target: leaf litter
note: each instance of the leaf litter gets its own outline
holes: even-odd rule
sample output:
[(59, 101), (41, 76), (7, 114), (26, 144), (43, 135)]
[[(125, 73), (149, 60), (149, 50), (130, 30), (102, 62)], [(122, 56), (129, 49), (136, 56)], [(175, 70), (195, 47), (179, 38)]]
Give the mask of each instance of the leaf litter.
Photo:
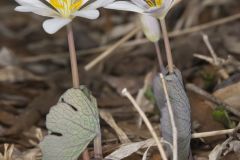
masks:
[[(1, 45), (0, 60), (0, 105), (1, 118), (0, 145), (1, 158), (5, 156), (9, 159), (35, 159), (42, 159), (37, 145), (29, 141), (31, 137), (31, 128), (40, 127), (44, 135), (46, 135), (45, 121), (44, 117), (52, 105), (57, 102), (57, 97), (70, 87), (71, 82), (68, 78), (69, 66), (67, 62), (67, 56), (63, 56), (67, 51), (65, 44), (65, 32), (61, 31), (52, 38), (44, 34), (39, 28), (40, 22), (38, 17), (16, 14), (13, 10), (14, 3), (1, 1), (1, 13), (0, 41)], [(239, 110), (239, 79), (233, 78), (239, 71), (240, 65), (238, 41), (240, 36), (239, 29), (239, 21), (234, 20), (211, 27), (212, 22), (218, 19), (230, 17), (239, 13), (239, 4), (238, 0), (224, 1), (209, 0), (203, 1), (197, 0), (193, 3), (183, 0), (183, 2), (176, 6), (175, 10), (179, 12), (177, 16), (170, 12), (167, 20), (172, 36), (171, 42), (177, 67), (182, 71), (184, 82), (196, 84), (223, 102)], [(136, 98), (139, 89), (143, 87), (145, 75), (156, 68), (153, 46), (144, 42), (144, 38), (140, 34), (130, 39), (124, 46), (128, 48), (121, 47), (116, 50), (116, 54), (109, 57), (98, 66), (96, 71), (81, 73), (83, 81), (93, 92), (94, 96), (100, 101), (100, 108), (109, 113), (117, 125), (126, 135), (132, 143), (115, 157), (125, 157), (125, 159), (141, 159), (146, 149), (152, 145), (147, 139), (151, 137), (143, 125), (139, 132), (137, 128), (138, 116), (129, 103), (120, 94), (121, 89), (129, 85), (132, 92)], [(79, 35), (84, 32), (89, 34), (83, 35), (89, 40), (80, 39), (78, 47), (80, 68), (95, 58), (96, 54), (103, 51), (100, 46), (112, 44), (130, 31), (133, 24), (131, 20), (135, 18), (135, 14), (125, 13), (117, 13), (109, 11), (104, 11), (108, 18), (103, 18), (95, 22), (75, 22), (74, 27)], [(210, 102), (201, 96), (194, 94), (188, 90), (188, 95), (191, 102), (193, 120), (198, 122), (199, 126), (193, 132), (213, 131), (225, 129), (223, 122), (214, 120), (212, 116), (213, 110), (217, 105)], [(211, 140), (204, 138), (192, 141), (192, 151), (195, 159), (208, 159), (209, 152), (217, 150), (222, 159), (236, 159), (240, 140), (234, 136), (228, 143), (228, 148), (218, 150), (213, 148), (217, 145), (224, 146), (224, 141), (228, 140), (227, 136), (217, 136)], [(211, 26), (203, 31), (208, 37), (218, 57), (223, 63), (222, 65), (230, 76), (226, 81), (218, 73), (219, 67), (193, 56), (195, 52), (212, 60), (209, 52), (202, 40), (200, 30), (184, 36), (176, 35), (183, 30), (190, 30), (193, 25), (197, 27), (206, 23)], [(107, 133), (103, 138), (103, 147), (105, 156), (115, 153), (123, 147), (117, 133), (101, 120), (102, 133)], [(157, 110), (151, 109), (151, 103), (146, 103), (147, 114), (154, 127), (159, 134), (159, 114)], [(214, 80), (204, 78), (196, 72), (204, 72), (213, 67)], [(228, 116), (227, 121), (238, 123), (240, 118), (224, 109)], [(150, 158), (160, 159), (150, 149), (148, 154), (154, 154)], [(60, 72), (61, 78), (57, 77), (56, 72)], [(110, 28), (111, 32), (107, 32), (104, 28)], [(92, 143), (89, 148), (92, 154)], [(54, 43), (54, 48), (50, 43)], [(131, 154), (130, 158), (126, 158)]]

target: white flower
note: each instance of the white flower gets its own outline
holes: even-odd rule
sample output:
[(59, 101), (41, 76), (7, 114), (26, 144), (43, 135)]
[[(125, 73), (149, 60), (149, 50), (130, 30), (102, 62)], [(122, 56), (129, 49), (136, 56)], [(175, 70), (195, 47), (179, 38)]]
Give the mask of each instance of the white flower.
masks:
[(154, 16), (152, 17), (160, 18), (164, 17), (171, 7), (174, 1), (175, 0), (132, 0), (128, 1), (120, 0), (115, 0), (115, 1), (105, 6), (105, 8), (119, 10), (131, 11), (141, 13), (147, 15)]
[[(64, 26), (71, 22), (76, 16), (78, 17), (82, 17), (90, 19), (95, 19), (99, 17), (99, 12), (97, 8), (101, 7), (111, 2), (113, 2), (113, 0), (97, 0), (94, 2), (87, 5), (86, 4), (91, 0), (42, 0), (42, 1), (38, 0), (15, 0), (20, 6), (16, 6), (15, 10), (21, 12), (30, 12), (43, 16), (52, 18), (45, 21), (44, 20), (43, 27), (44, 29), (47, 33), (52, 34), (56, 32)], [(43, 1), (47, 3), (41, 2)]]
[(167, 13), (171, 7), (174, 1), (175, 0), (131, 0), (127, 1), (121, 0), (115, 0), (115, 1), (105, 6), (105, 8), (119, 10), (130, 11), (134, 12), (141, 13), (140, 17), (143, 28), (143, 30), (146, 36), (150, 41), (155, 42), (159, 40), (160, 38), (160, 27), (157, 19), (159, 19), (164, 18)]

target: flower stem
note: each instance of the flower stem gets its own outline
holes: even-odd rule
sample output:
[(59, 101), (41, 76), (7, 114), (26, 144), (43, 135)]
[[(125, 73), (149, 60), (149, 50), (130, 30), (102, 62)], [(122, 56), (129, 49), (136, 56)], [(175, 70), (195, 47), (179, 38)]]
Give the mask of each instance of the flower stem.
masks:
[(73, 87), (75, 88), (79, 88), (80, 83), (79, 79), (78, 68), (77, 61), (77, 57), (76, 53), (74, 40), (72, 28), (71, 24), (70, 23), (67, 27), (68, 42), (70, 55), (71, 68), (72, 74)]
[(165, 68), (164, 67), (161, 53), (160, 48), (158, 42), (156, 42), (154, 43), (155, 47), (157, 56), (160, 70), (161, 73), (164, 73)]
[(160, 19), (161, 26), (163, 35), (164, 41), (166, 52), (167, 59), (168, 63), (168, 68), (171, 75), (173, 72), (173, 68), (174, 64), (173, 66), (173, 61), (171, 49), (168, 35), (168, 31), (167, 31), (165, 19), (163, 18), (164, 19)]
[(101, 132), (99, 132), (94, 140), (94, 156), (95, 160), (102, 160), (103, 159), (102, 154), (102, 145)]
[[(70, 56), (71, 67), (72, 77), (73, 87), (75, 88), (79, 88), (80, 86), (79, 75), (78, 71), (77, 58), (75, 47), (74, 37), (73, 36), (73, 32), (71, 24), (70, 23), (67, 27), (68, 44), (69, 48)], [(89, 154), (87, 149), (85, 149), (82, 155), (83, 159), (84, 160), (90, 160)]]

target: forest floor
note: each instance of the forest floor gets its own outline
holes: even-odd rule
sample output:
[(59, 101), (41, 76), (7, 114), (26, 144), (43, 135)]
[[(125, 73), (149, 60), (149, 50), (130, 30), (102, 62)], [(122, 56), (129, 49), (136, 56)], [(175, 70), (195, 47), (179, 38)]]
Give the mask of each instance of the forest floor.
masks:
[[(59, 97), (66, 89), (71, 88), (71, 76), (66, 33), (64, 29), (53, 35), (46, 34), (41, 27), (44, 18), (33, 14), (18, 13), (13, 10), (16, 5), (13, 1), (0, 1), (0, 143), (0, 153), (10, 154), (12, 159), (21, 159), (30, 160), (32, 155), (36, 159), (41, 159), (38, 144), (47, 133), (45, 122), (46, 115), (51, 107), (56, 103)], [(166, 19), (173, 53), (175, 66), (181, 70), (191, 106), (192, 122), (192, 133), (223, 130), (237, 127), (240, 119), (235, 113), (229, 111), (228, 107), (233, 108), (240, 112), (240, 0), (183, 0), (170, 11)], [(144, 123), (139, 127), (139, 116), (128, 99), (124, 98), (121, 93), (123, 88), (128, 88), (129, 92), (136, 97), (140, 89), (145, 88), (145, 93), (140, 105), (147, 115), (157, 133), (160, 134), (160, 115), (156, 106), (152, 90), (152, 78), (157, 74), (157, 60), (153, 44), (148, 42), (140, 30), (117, 48), (107, 57), (88, 71), (84, 70), (85, 66), (126, 35), (136, 28), (138, 16), (133, 13), (101, 10), (102, 17), (92, 22), (84, 19), (75, 20), (73, 24), (74, 34), (78, 54), (79, 72), (81, 84), (86, 85), (97, 99), (101, 120), (102, 142), (104, 157), (117, 149), (124, 143), (143, 142), (152, 137)], [(193, 155), (196, 160), (207, 160), (209, 154), (215, 154), (216, 159), (231, 160), (240, 159), (239, 149), (240, 141), (237, 132), (229, 135), (221, 135), (202, 138), (192, 139), (191, 146)], [(133, 150), (131, 155), (124, 159), (128, 160), (140, 160), (145, 150), (141, 145), (138, 152)], [(148, 154), (150, 160), (161, 160), (160, 156), (156, 147), (151, 147)], [(93, 146), (91, 143), (88, 148), (91, 156), (93, 154)], [(164, 54), (163, 40), (158, 43)], [(207, 91), (204, 95), (200, 94), (201, 90)], [(215, 149), (216, 144), (223, 148)], [(166, 65), (166, 57), (163, 61)], [(198, 88), (194, 91), (193, 86)]]

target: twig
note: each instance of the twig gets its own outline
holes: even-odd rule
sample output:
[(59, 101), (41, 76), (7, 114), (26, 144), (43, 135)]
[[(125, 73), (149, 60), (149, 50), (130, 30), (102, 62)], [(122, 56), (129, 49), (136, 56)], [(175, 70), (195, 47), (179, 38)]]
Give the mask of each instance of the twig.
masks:
[[(214, 61), (212, 57), (207, 56), (195, 53), (195, 54), (192, 55), (197, 58), (198, 58), (207, 62), (211, 64), (214, 64)], [(222, 63), (220, 64), (226, 63), (226, 60), (223, 59), (218, 57), (218, 62)]]
[(163, 144), (161, 144), (159, 139), (150, 122), (143, 111), (141, 109), (132, 96), (128, 91), (126, 88), (122, 90), (122, 94), (128, 98), (136, 109), (141, 116), (143, 120), (148, 128), (156, 143), (158, 147), (158, 148), (163, 160), (167, 160), (167, 157), (162, 145)]
[(160, 78), (162, 82), (163, 86), (163, 88), (165, 96), (167, 103), (168, 110), (170, 118), (172, 128), (173, 140), (173, 160), (177, 160), (178, 158), (178, 145), (177, 140), (178, 142), (177, 138), (178, 140), (177, 135), (177, 129), (176, 124), (174, 119), (174, 115), (171, 103), (170, 102), (169, 96), (165, 80), (162, 73), (160, 73)]
[[(234, 56), (228, 55), (227, 59), (225, 59), (218, 57), (218, 61), (222, 66), (226, 65), (230, 65), (234, 67), (235, 68), (237, 69), (235, 70), (240, 70), (240, 62), (233, 57)], [(211, 64), (214, 64), (213, 59), (212, 57), (207, 56), (199, 54), (195, 54), (197, 53), (193, 54), (194, 56), (195, 57), (203, 60), (206, 61)]]
[(228, 104), (215, 97), (199, 87), (195, 86), (197, 85), (191, 84), (187, 84), (186, 87), (187, 89), (192, 91), (200, 95), (206, 99), (220, 106), (224, 107), (224, 108), (232, 113), (237, 116), (240, 117), (240, 112), (236, 109)]
[(216, 65), (218, 65), (219, 64), (218, 59), (218, 57), (215, 52), (209, 40), (208, 35), (204, 34), (202, 35), (203, 39), (203, 40), (207, 47), (210, 53), (213, 58), (215, 66)]
[(207, 47), (213, 59), (213, 63), (210, 63), (219, 68), (219, 71), (218, 72), (223, 79), (227, 79), (229, 78), (229, 74), (227, 72), (223, 67), (221, 62), (213, 48), (211, 44), (207, 35), (205, 34), (203, 34), (203, 40)]
[(132, 31), (124, 37), (121, 39), (119, 41), (109, 48), (95, 59), (89, 63), (85, 66), (85, 70), (87, 70), (87, 71), (91, 69), (100, 62), (108, 56), (116, 49), (120, 46), (125, 42), (135, 35), (140, 29), (139, 27), (136, 28), (132, 30), (134, 31)]
[(168, 68), (171, 75), (173, 73), (173, 69), (174, 65), (173, 64), (173, 60), (172, 53), (169, 40), (168, 31), (167, 31), (165, 19), (163, 18), (164, 19), (160, 19), (160, 22), (162, 30), (163, 36), (165, 47), (168, 64)]
[(233, 15), (217, 20), (213, 21), (211, 21), (211, 22), (196, 26), (182, 30), (178, 31), (175, 31), (169, 34), (169, 37), (176, 37), (181, 36), (192, 33), (197, 32), (213, 27), (221, 25), (227, 23), (240, 19), (240, 13)]
[(131, 142), (126, 134), (117, 124), (113, 117), (109, 112), (101, 110), (100, 113), (101, 118), (112, 128), (113, 128), (119, 138), (120, 142), (123, 144), (129, 143)]
[(234, 132), (236, 130), (234, 129), (229, 129), (225, 130), (213, 131), (208, 132), (196, 133), (194, 133), (192, 134), (192, 138), (200, 138), (214, 136), (222, 135), (226, 134), (230, 134)]

